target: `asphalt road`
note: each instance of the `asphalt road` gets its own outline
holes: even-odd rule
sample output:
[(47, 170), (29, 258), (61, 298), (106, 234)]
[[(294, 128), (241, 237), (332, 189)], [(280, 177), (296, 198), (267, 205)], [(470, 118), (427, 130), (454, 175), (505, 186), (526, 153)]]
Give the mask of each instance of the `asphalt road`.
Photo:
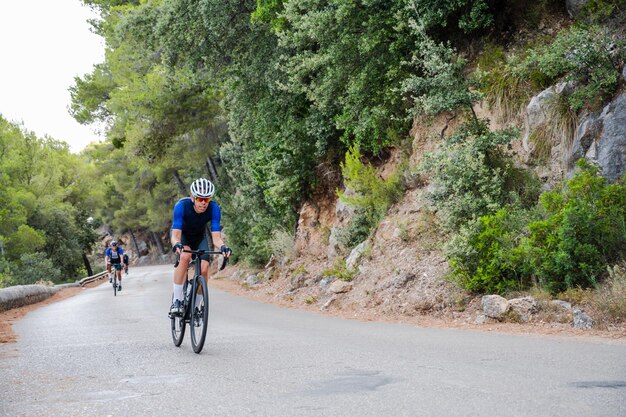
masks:
[(534, 416), (591, 416), (626, 417), (626, 343), (541, 336), (519, 336), (438, 329), (346, 320), (267, 305), (212, 289), (209, 334), (203, 353), (193, 354), (188, 333), (179, 349), (172, 345), (167, 314), (171, 290), (171, 266), (132, 268), (121, 293), (114, 297), (108, 284), (85, 290), (81, 294), (33, 311), (14, 325), (19, 342), (0, 346), (0, 416), (103, 416), (107, 417), (244, 416), (290, 417), (309, 416), (447, 416)]

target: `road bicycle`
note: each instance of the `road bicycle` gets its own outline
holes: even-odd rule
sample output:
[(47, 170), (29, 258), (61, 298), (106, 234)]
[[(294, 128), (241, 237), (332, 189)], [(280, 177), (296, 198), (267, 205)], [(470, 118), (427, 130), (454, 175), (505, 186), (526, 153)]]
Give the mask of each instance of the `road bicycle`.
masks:
[(122, 269), (120, 264), (111, 264), (110, 281), (112, 283), (113, 287), (114, 296), (116, 296), (118, 288), (117, 271), (121, 271), (121, 269)]
[[(187, 278), (183, 285), (183, 292), (184, 298), (182, 302), (182, 313), (174, 315), (170, 313), (169, 315), (171, 322), (171, 332), (173, 340), (175, 346), (179, 347), (182, 343), (185, 333), (186, 325), (189, 324), (192, 348), (195, 353), (200, 353), (204, 345), (207, 331), (209, 311), (209, 301), (207, 284), (205, 279), (201, 274), (201, 264), (200, 257), (203, 255), (220, 255), (221, 251), (199, 250), (191, 250), (183, 249), (182, 252), (191, 253), (193, 258), (188, 268), (194, 267), (194, 274), (192, 278)], [(225, 258), (219, 270), (223, 270), (228, 262), (228, 258)], [(180, 259), (179, 255), (177, 255), (174, 267), (178, 266)], [(197, 297), (203, 298), (198, 302), (196, 301)]]

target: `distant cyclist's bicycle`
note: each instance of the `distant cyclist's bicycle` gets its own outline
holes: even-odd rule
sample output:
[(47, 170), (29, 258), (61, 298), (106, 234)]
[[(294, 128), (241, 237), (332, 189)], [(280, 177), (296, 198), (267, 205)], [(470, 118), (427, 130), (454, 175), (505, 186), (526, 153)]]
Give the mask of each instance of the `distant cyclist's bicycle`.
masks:
[[(190, 330), (192, 347), (195, 353), (200, 353), (205, 342), (208, 324), (209, 308), (208, 288), (205, 280), (201, 273), (201, 264), (200, 257), (205, 254), (214, 255), (220, 255), (221, 251), (193, 250), (189, 250), (183, 249), (183, 252), (192, 253), (192, 262), (195, 268), (194, 275), (192, 278), (185, 280), (183, 287), (184, 298), (182, 304), (182, 313), (178, 314), (169, 314), (171, 322), (171, 330), (173, 341), (175, 346), (180, 346), (184, 338), (186, 325), (188, 322)], [(219, 270), (224, 269), (229, 259), (224, 257), (224, 261)], [(177, 256), (175, 267), (179, 265), (179, 256)], [(197, 300), (198, 296), (202, 299)]]
[(110, 278), (111, 283), (112, 281), (114, 296), (116, 296), (118, 288), (117, 271), (121, 271), (122, 268), (120, 264), (117, 264), (111, 263), (112, 269), (110, 273), (112, 275)]

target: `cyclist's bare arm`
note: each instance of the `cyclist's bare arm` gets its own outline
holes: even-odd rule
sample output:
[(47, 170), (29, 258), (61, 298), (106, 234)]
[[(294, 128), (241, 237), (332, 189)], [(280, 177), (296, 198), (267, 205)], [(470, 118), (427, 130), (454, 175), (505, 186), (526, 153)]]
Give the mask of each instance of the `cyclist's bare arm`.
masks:
[(220, 248), (224, 245), (224, 242), (221, 235), (221, 232), (217, 231), (219, 232), (211, 232), (212, 241), (214, 246), (215, 247), (219, 249)]
[[(176, 229), (172, 229), (171, 236), (171, 242), (172, 246), (176, 245), (176, 244), (181, 242), (182, 238), (182, 230)], [(180, 253), (180, 250), (177, 249), (176, 253)]]

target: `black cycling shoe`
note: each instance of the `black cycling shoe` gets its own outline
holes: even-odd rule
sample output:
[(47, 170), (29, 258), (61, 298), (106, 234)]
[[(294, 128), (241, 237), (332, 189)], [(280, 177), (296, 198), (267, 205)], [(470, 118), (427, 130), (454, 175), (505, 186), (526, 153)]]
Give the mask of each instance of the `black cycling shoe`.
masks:
[(203, 319), (203, 315), (204, 307), (200, 308), (196, 307), (194, 309), (194, 323), (195, 327), (200, 327), (202, 324)]
[(118, 291), (122, 291), (122, 287), (121, 284), (118, 284), (117, 292)]
[(180, 300), (175, 300), (171, 306), (169, 314), (172, 316), (179, 316), (181, 315), (183, 311), (182, 304)]

